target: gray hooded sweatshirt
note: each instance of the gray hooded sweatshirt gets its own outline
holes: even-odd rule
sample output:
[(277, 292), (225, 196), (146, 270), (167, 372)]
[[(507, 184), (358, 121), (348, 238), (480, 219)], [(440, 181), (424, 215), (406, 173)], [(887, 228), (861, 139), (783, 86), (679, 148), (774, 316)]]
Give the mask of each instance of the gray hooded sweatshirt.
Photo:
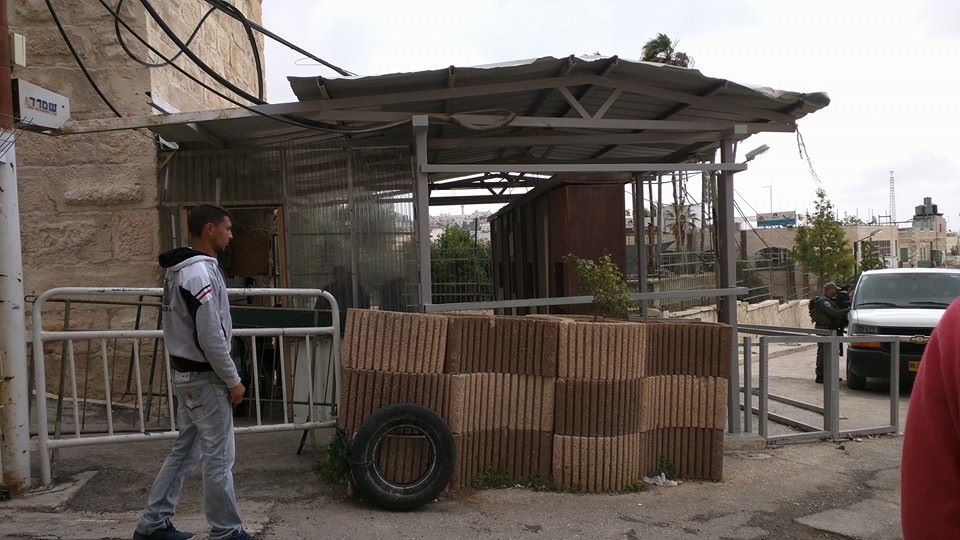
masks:
[(198, 251), (188, 248), (178, 248), (160, 255), (159, 262), (166, 269), (163, 290), (163, 332), (165, 345), (170, 355), (201, 363), (209, 363), (215, 373), (230, 388), (241, 383), (237, 368), (231, 356), (232, 322), (225, 283), (216, 259)]

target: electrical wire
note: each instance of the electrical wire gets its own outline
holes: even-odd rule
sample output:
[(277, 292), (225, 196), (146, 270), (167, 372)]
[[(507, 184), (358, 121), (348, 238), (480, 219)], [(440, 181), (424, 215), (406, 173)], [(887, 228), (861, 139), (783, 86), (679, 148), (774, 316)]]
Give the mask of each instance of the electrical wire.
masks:
[(818, 185), (822, 183), (820, 178), (814, 168), (801, 133), (800, 133), (799, 127), (796, 131), (796, 135), (799, 154), (801, 159), (805, 159), (807, 165), (812, 178), (813, 178)]
[[(311, 59), (345, 77), (356, 76), (356, 74), (335, 65), (292, 43), (280, 36), (246, 17), (237, 9), (236, 13), (230, 12), (229, 15), (247, 24), (258, 32), (291, 49), (302, 54), (307, 58)], [(204, 0), (210, 4), (216, 6), (223, 0)]]
[(258, 45), (253, 32), (253, 28), (250, 20), (235, 6), (222, 0), (206, 0), (224, 13), (232, 16), (241, 23), (246, 32), (254, 59), (254, 63), (257, 76), (258, 90), (258, 96), (262, 101), (264, 98), (264, 89), (263, 85), (264, 77), (263, 68)]
[(90, 73), (74, 47), (59, 19), (54, 8), (49, 0), (45, 0), (46, 5), (56, 26), (70, 53), (80, 68), (85, 77), (93, 89), (99, 97), (118, 118), (123, 116), (102, 91)]
[[(179, 37), (160, 15), (151, 3), (147, 0), (140, 0), (140, 2), (159, 27), (174, 44), (196, 65), (205, 73), (221, 85), (231, 91), (235, 94), (255, 104), (263, 104), (267, 103), (261, 97), (255, 96), (244, 90), (231, 82), (207, 64), (195, 54)], [(258, 84), (262, 86), (262, 76)]]
[[(317, 122), (305, 119), (294, 119), (286, 116), (267, 113), (240, 102), (208, 84), (175, 63), (168, 64), (195, 83), (205, 88), (224, 100), (252, 113), (286, 124), (296, 127), (329, 133), (335, 133), (347, 135), (367, 133), (389, 129), (408, 123), (410, 120), (403, 120), (380, 125), (368, 128), (352, 129), (345, 129), (324, 127)], [(102, 7), (107, 11), (126, 29), (139, 41), (160, 58), (169, 61), (165, 55), (138, 33), (104, 0), (98, 0)]]
[[(158, 68), (163, 67), (174, 61), (182, 55), (183, 51), (179, 51), (168, 61), (155, 63), (146, 61), (138, 57), (128, 46), (122, 35), (120, 28), (120, 23), (114, 18), (115, 36), (121, 48), (125, 53), (129, 57), (137, 63), (145, 67), (152, 68)], [(196, 37), (209, 16), (215, 12), (217, 8), (211, 7), (201, 18), (189, 36), (185, 43), (188, 47)], [(125, 0), (119, 0), (116, 9), (118, 14), (122, 12), (122, 6)]]

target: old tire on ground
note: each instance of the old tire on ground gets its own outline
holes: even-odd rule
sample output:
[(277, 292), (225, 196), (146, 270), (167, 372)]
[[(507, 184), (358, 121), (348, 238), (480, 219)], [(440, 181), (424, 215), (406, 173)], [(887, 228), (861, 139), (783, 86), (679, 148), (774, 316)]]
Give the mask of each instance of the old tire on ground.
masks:
[(854, 390), (862, 390), (866, 388), (866, 377), (862, 377), (855, 374), (851, 369), (849, 360), (848, 360), (846, 369), (846, 373), (847, 377), (846, 380), (848, 388)]
[[(449, 483), (454, 472), (455, 451), (453, 438), (447, 425), (439, 415), (425, 407), (413, 404), (393, 404), (376, 411), (365, 420), (351, 443), (348, 459), (351, 481), (359, 494), (377, 506), (388, 510), (401, 511), (413, 510), (435, 499)], [(425, 472), (418, 478), (408, 483), (398, 483), (384, 477), (379, 466), (379, 446), (389, 433), (397, 430), (416, 430), (429, 443), (429, 458)]]

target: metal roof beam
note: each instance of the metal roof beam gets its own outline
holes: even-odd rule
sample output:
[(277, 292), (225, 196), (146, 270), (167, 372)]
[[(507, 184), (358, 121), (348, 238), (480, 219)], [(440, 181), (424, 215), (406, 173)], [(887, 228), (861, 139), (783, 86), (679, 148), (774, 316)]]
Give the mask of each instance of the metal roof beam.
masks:
[(561, 86), (558, 89), (572, 109), (577, 111), (583, 119), (591, 119), (592, 117), (586, 110), (580, 102), (578, 98), (574, 96), (567, 87)]
[(431, 191), (475, 190), (478, 189), (503, 188), (534, 188), (543, 182), (517, 181), (503, 181), (497, 182), (485, 181), (480, 183), (458, 184), (443, 184), (431, 183)]
[[(545, 103), (550, 94), (553, 90), (553, 88), (548, 88), (538, 93), (538, 94), (526, 112), (526, 116), (534, 116), (538, 114)], [(567, 58), (567, 59), (556, 72), (555, 77), (565, 77), (572, 71), (575, 66), (576, 61), (576, 57), (572, 55)]]
[(668, 134), (656, 133), (613, 134), (559, 135), (534, 135), (507, 137), (484, 137), (441, 139), (433, 139), (429, 142), (431, 150), (447, 150), (469, 148), (527, 147), (548, 145), (555, 146), (570, 146), (616, 144), (640, 145), (645, 144), (668, 144), (673, 143), (686, 144), (721, 140), (726, 132), (720, 131), (699, 131), (701, 132)]
[[(794, 122), (757, 122), (741, 124), (723, 121), (689, 121), (567, 118), (519, 116), (509, 122), (508, 127), (530, 127), (584, 129), (637, 130), (643, 129), (673, 131), (711, 130), (730, 129), (738, 125), (744, 126), (752, 133), (770, 131), (791, 132), (796, 130)], [(211, 121), (255, 118), (257, 114), (240, 108), (217, 110), (85, 120), (69, 121), (63, 128), (47, 133), (54, 135), (66, 135), (143, 128), (159, 128), (170, 125), (198, 124)], [(339, 110), (310, 113), (310, 119), (321, 121), (367, 122), (394, 122), (404, 120), (421, 113), (404, 112)], [(458, 114), (454, 115), (428, 114), (433, 122), (454, 122), (453, 117), (461, 121), (479, 124), (492, 124), (503, 121), (503, 116), (482, 114)], [(255, 108), (265, 113), (274, 114), (278, 105), (266, 105)]]
[[(256, 110), (276, 115), (297, 114), (430, 101), (487, 95), (506, 94), (552, 88), (589, 85), (618, 88), (625, 92), (655, 97), (712, 110), (740, 113), (767, 120), (791, 124), (796, 120), (793, 116), (781, 112), (729, 102), (725, 100), (599, 75), (577, 75), (563, 77), (535, 79), (427, 90), (388, 93), (384, 94), (257, 106)], [(182, 118), (181, 123), (220, 119), (249, 117), (255, 114), (242, 108), (211, 111), (205, 111), (203, 115)], [(113, 129), (129, 129), (137, 127), (144, 127), (142, 117), (98, 120)], [(59, 133), (76, 133), (69, 122)], [(90, 126), (93, 121), (86, 121), (80, 124)]]
[[(217, 149), (224, 149), (226, 145), (224, 141), (214, 135), (208, 130), (202, 126), (193, 122), (182, 124), (191, 131), (196, 137)], [(164, 114), (173, 114), (181, 112), (170, 103), (155, 95), (151, 92), (147, 92), (152, 107)]]
[(519, 194), (503, 194), (501, 195), (487, 195), (463, 196), (431, 197), (429, 201), (430, 206), (445, 206), (456, 205), (483, 204), (509, 203), (518, 199), (523, 196)]
[[(674, 106), (657, 116), (656, 119), (664, 121), (692, 106), (687, 103), (681, 103)], [(725, 80), (721, 80), (698, 93), (702, 97), (708, 97), (727, 87), (729, 81)], [(592, 155), (591, 158), (598, 158), (604, 156), (615, 149), (620, 145), (612, 144)], [(788, 111), (780, 111), (783, 112), (790, 112)]]
[(589, 85), (620, 89), (626, 92), (639, 94), (687, 104), (713, 110), (721, 110), (749, 115), (773, 121), (794, 122), (793, 116), (772, 110), (738, 104), (715, 98), (700, 96), (696, 94), (600, 75), (576, 75), (563, 77), (525, 80), (502, 83), (484, 84), (441, 89), (413, 91), (285, 104), (282, 114), (291, 114), (307, 112), (311, 110), (328, 110), (416, 102), (488, 95), (507, 94), (539, 89)]
[(571, 163), (508, 164), (487, 164), (483, 163), (471, 164), (421, 164), (421, 171), (429, 173), (461, 173), (466, 174), (494, 169), (518, 172), (545, 173), (570, 172), (659, 172), (682, 171), (724, 171), (735, 172), (747, 170), (747, 165), (742, 163), (600, 163), (571, 162)]

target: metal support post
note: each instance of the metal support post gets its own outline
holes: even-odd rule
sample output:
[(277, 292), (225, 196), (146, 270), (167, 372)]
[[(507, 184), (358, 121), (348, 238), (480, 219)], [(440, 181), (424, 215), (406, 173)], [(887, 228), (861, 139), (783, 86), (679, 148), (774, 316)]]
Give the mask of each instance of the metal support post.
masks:
[(351, 306), (360, 307), (364, 307), (359, 300), (359, 280), (360, 282), (359, 269), (358, 252), (360, 239), (357, 230), (357, 224), (356, 200), (354, 182), (353, 151), (347, 149), (347, 196), (348, 206), (350, 246), (349, 253), (350, 274), (351, 292)]
[(745, 433), (752, 433), (752, 357), (752, 337), (745, 337), (743, 344), (743, 357), (744, 365), (743, 369), (744, 379), (744, 417), (743, 428)]
[[(29, 422), (29, 391), (25, 331), (25, 310), (15, 148), (12, 143), (7, 152), (0, 157), (0, 434), (0, 460), (3, 483), (13, 494), (30, 488)], [(0, 0), (0, 139), (13, 138), (12, 94), (7, 14), (7, 0)], [(37, 393), (44, 396), (44, 388), (36, 388)]]
[(894, 429), (894, 433), (899, 433), (900, 429), (900, 417), (899, 412), (900, 384), (900, 341), (895, 341), (891, 343), (891, 364), (890, 387), (890, 424)]
[(829, 338), (824, 365), (823, 402), (823, 428), (834, 439), (839, 439), (839, 384), (838, 380), (839, 366), (839, 352), (840, 342), (835, 334)]
[(760, 337), (760, 343), (759, 366), (759, 405), (758, 432), (765, 440), (768, 436), (768, 357), (769, 345), (766, 337)]
[(429, 189), (428, 174), (422, 169), (427, 163), (427, 141), (428, 117), (424, 115), (412, 116), (412, 122), (414, 133), (415, 152), (414, 171), (415, 226), (418, 252), (419, 286), (420, 291), (419, 302), (423, 307), (432, 303), (432, 282), (430, 253), (429, 198)]
[[(640, 178), (636, 177), (633, 184), (633, 218), (637, 260), (637, 274), (638, 284), (637, 293), (643, 293), (647, 292), (647, 258), (646, 237), (644, 229), (645, 215), (643, 201), (643, 184)], [(640, 316), (646, 316), (648, 301), (640, 301)]]
[[(734, 196), (733, 173), (724, 171), (718, 177), (718, 229), (720, 241), (719, 258), (719, 266), (720, 288), (736, 287), (736, 244), (734, 240), (737, 231), (734, 219)], [(719, 322), (729, 324), (732, 328), (733, 333), (730, 372), (728, 383), (728, 427), (731, 433), (740, 433), (739, 383), (737, 312), (736, 296), (727, 296), (720, 299), (718, 318)], [(721, 163), (732, 163), (735, 158), (732, 139), (725, 139), (721, 145)]]

